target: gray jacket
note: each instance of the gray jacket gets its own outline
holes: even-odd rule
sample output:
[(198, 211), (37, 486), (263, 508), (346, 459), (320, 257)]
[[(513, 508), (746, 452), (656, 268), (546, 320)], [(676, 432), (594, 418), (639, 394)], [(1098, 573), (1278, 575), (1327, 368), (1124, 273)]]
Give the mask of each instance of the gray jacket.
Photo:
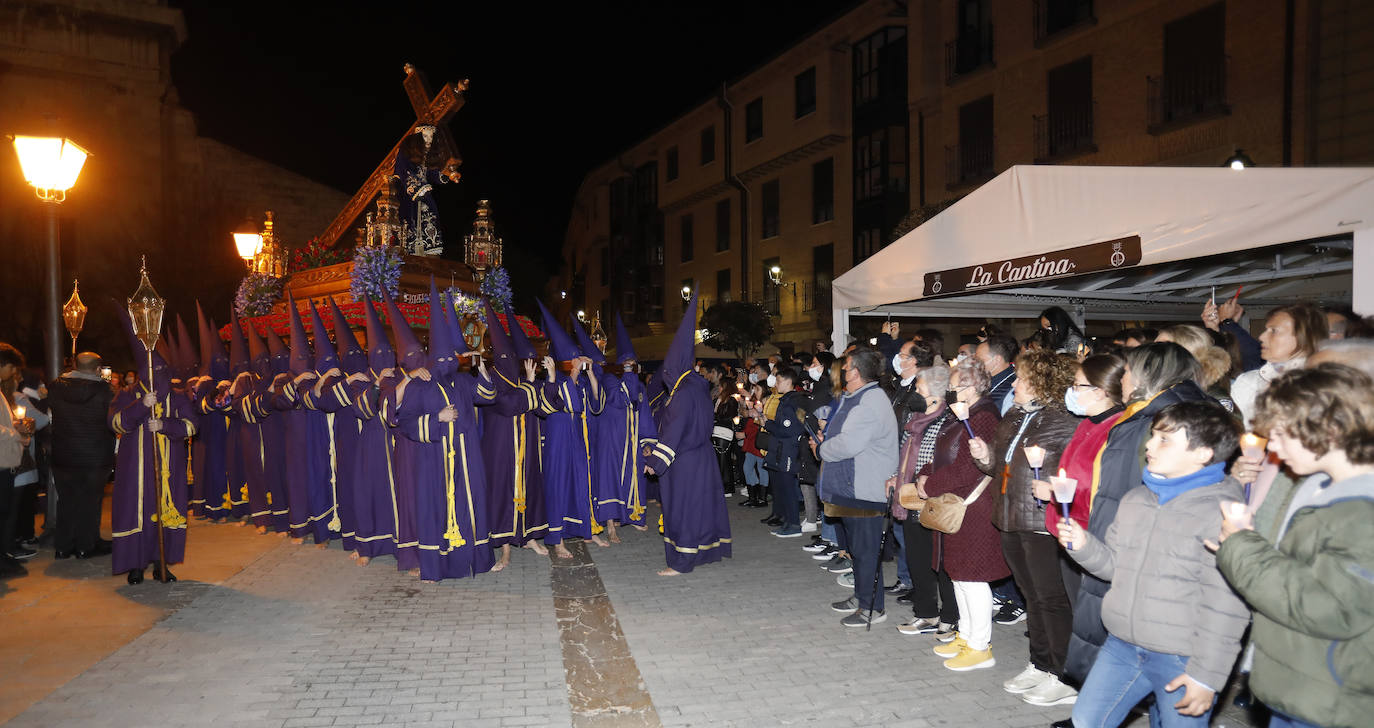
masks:
[(829, 503), (858, 508), (884, 508), (886, 503), (885, 481), (896, 473), (898, 462), (898, 436), (896, 418), (887, 396), (875, 381), (858, 390), (843, 394), (833, 407), (825, 431), (825, 438), (817, 450), (823, 464), (819, 486), (822, 500)]
[(1243, 500), (1242, 486), (1231, 477), (1220, 483), (1190, 490), (1160, 505), (1157, 496), (1143, 485), (1126, 493), (1103, 542), (1089, 533), (1086, 547), (1068, 552), (1086, 570), (1111, 584), (1102, 604), (1102, 623), (1109, 632), (1123, 641), (1154, 651), (1187, 657), (1187, 675), (1217, 692), (1224, 687), (1240, 648), (1240, 638), (1249, 621), (1250, 611), (1217, 570), (1215, 555), (1203, 545), (1203, 539), (1215, 541), (1221, 526), (1220, 502)]

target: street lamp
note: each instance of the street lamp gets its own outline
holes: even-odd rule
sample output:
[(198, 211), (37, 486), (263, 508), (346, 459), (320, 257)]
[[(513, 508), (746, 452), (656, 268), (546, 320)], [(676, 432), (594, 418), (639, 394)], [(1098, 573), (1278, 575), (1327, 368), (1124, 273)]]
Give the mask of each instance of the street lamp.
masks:
[(690, 301), (691, 295), (691, 290), (690, 286), (684, 285), (681, 289), (680, 293), (681, 297), (684, 302)]
[(769, 279), (772, 284), (777, 287), (790, 286), (795, 298), (796, 292), (796, 282), (790, 282), (785, 285), (782, 281), (782, 268), (778, 265), (774, 265), (769, 269), (768, 274)]
[(74, 186), (90, 152), (68, 139), (14, 135), (12, 139), (25, 181), (33, 187), (39, 199), (48, 204), (47, 211), (48, 243), (47, 256), (45, 357), (47, 361), (46, 373), (49, 381), (55, 381), (60, 374), (61, 355), (59, 322), (60, 318), (59, 289), (60, 261), (58, 239), (59, 233), (57, 205), (65, 201), (67, 191)]
[(576, 317), (579, 322), (585, 323), (586, 319), (585, 310), (578, 310), (576, 313)]
[(251, 272), (254, 266), (255, 259), (262, 246), (262, 236), (255, 221), (250, 216), (245, 218), (232, 234), (239, 257), (243, 259)]
[(1231, 157), (1229, 157), (1223, 164), (1233, 170), (1241, 170), (1248, 167), (1255, 167), (1255, 162), (1241, 149), (1237, 148)]

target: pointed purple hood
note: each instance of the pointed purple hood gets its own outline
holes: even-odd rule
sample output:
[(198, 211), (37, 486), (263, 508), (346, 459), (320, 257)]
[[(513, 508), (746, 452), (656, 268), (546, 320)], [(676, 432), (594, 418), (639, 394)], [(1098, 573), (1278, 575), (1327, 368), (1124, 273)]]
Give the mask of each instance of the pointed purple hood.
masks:
[(217, 333), (217, 329), (211, 321), (207, 319), (198, 300), (196, 304), (199, 333), (200, 355), (200, 373), (211, 377), (217, 381), (225, 380), (230, 376), (229, 358), (225, 351), (223, 343)]
[(315, 352), (314, 365), (315, 371), (322, 374), (330, 369), (339, 366), (339, 359), (334, 346), (330, 340), (322, 320), (313, 302), (309, 301), (309, 305), (311, 316), (311, 323), (314, 336), (314, 348)]
[(506, 314), (510, 339), (517, 359), (531, 359), (536, 360), (540, 358), (537, 349), (523, 330), (514, 311)]
[(242, 326), (235, 311), (231, 309), (231, 333), (229, 354), (231, 375), (235, 377), (241, 373), (249, 371), (250, 363), (248, 357), (247, 347), (244, 337)]
[(666, 388), (671, 389), (683, 374), (693, 369), (695, 358), (695, 335), (697, 319), (698, 301), (697, 296), (693, 294), (667, 352), (660, 370), (661, 378)]
[(270, 325), (266, 332), (266, 340), (269, 358), (269, 371), (272, 376), (290, 372), (290, 350)]
[[(484, 304), (488, 335), (492, 346), (492, 355), (494, 359), (496, 369), (509, 380), (518, 381), (521, 357), (517, 355), (515, 346), (510, 336), (501, 324), (489, 301), (484, 298)], [(515, 328), (520, 327), (512, 314), (508, 314), (507, 318)]]
[(374, 377), (386, 369), (394, 366), (396, 362), (395, 353), (389, 340), (384, 326), (381, 322), (373, 302), (365, 296), (363, 302), (366, 317), (367, 363)]
[(557, 361), (569, 361), (583, 355), (580, 348), (563, 328), (558, 325), (556, 316), (540, 301), (535, 299), (541, 311), (545, 334), (550, 343), (550, 355)]
[(333, 322), (336, 346), (342, 371), (350, 375), (367, 371), (367, 355), (358, 342), (346, 318), (332, 297), (329, 300)]
[(290, 372), (297, 375), (312, 370), (313, 359), (309, 342), (299, 312), (293, 298), (288, 293), (288, 306), (290, 317)]
[(616, 345), (616, 362), (622, 364), (629, 360), (637, 360), (638, 358), (633, 348), (632, 340), (618, 312), (614, 317), (615, 321)]
[(388, 318), (395, 338), (397, 364), (404, 368), (407, 372), (425, 365), (426, 361), (426, 352), (400, 310), (387, 292), (383, 289), (384, 301), (386, 306)]

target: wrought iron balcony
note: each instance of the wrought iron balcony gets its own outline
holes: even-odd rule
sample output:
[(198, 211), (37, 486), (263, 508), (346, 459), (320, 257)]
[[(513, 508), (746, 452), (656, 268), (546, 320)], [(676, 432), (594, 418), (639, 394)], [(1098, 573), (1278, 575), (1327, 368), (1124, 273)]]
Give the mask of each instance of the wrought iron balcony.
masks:
[(1090, 102), (1074, 108), (1055, 110), (1048, 114), (1033, 117), (1035, 140), (1035, 163), (1044, 163), (1072, 155), (1097, 151), (1093, 127), (1095, 104)]
[(1156, 133), (1186, 122), (1230, 114), (1230, 108), (1227, 99), (1227, 74), (1228, 60), (1191, 66), (1183, 71), (1158, 77), (1147, 77), (1147, 104), (1149, 115), (1149, 132)]
[(991, 23), (980, 26), (977, 30), (963, 32), (954, 40), (946, 43), (946, 81), (952, 82), (959, 77), (984, 67), (993, 65), (993, 27)]
[(994, 139), (990, 137), (984, 139), (962, 140), (959, 145), (946, 147), (947, 187), (953, 189), (981, 182), (992, 177), (994, 173)]

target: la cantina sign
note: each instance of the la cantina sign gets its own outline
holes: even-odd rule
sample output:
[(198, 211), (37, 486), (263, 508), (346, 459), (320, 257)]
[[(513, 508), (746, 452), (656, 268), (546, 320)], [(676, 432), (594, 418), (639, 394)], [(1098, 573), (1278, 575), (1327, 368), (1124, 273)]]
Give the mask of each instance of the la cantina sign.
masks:
[(949, 270), (927, 273), (924, 278), (923, 297), (951, 294), (1124, 267), (1139, 264), (1141, 255), (1139, 235), (1085, 245), (1040, 255), (1009, 259)]

